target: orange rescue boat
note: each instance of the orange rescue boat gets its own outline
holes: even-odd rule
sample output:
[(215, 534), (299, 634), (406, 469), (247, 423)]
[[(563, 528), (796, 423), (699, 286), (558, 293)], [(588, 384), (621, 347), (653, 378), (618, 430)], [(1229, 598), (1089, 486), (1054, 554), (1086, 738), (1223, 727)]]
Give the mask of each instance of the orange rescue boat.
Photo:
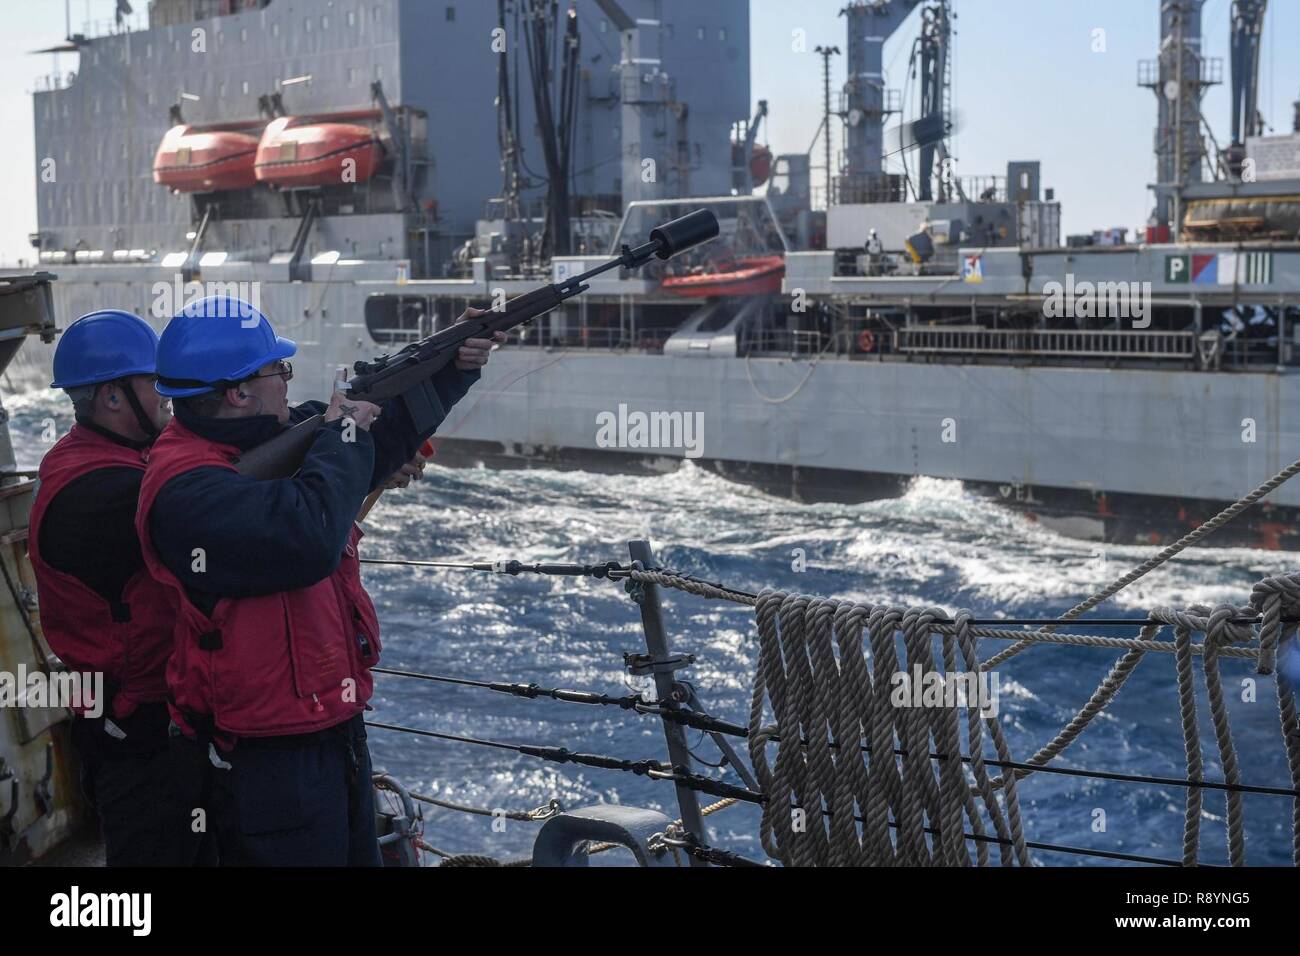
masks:
[(233, 131), (199, 131), (188, 125), (178, 125), (167, 131), (154, 157), (153, 172), (155, 182), (182, 193), (247, 189), (256, 185), (254, 163), (258, 145), (257, 137)]
[(296, 188), (366, 182), (372, 177), (383, 158), (383, 147), (373, 130), (365, 126), (334, 122), (316, 122), (300, 117), (280, 117), (267, 126), (257, 150), (254, 168), (257, 181), (284, 188)]
[(710, 271), (686, 275), (666, 277), (660, 284), (665, 291), (682, 296), (702, 298), (775, 294), (780, 292), (785, 270), (784, 256), (779, 255), (739, 258), (733, 262)]

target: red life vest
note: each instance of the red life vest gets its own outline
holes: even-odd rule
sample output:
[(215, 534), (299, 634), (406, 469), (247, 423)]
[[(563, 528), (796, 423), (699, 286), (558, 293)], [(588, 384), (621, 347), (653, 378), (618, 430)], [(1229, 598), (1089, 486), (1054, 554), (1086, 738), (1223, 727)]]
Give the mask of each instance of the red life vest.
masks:
[[(124, 467), (145, 471), (148, 451), (123, 446), (85, 427), (76, 424), (44, 457), (39, 468), (39, 483), (29, 520), (28, 550), (37, 583), (42, 630), (50, 646), (73, 671), (102, 673), (109, 688), (111, 714), (119, 719), (129, 716), (140, 704), (167, 700), (166, 666), (172, 647), (172, 597), (143, 567), (128, 580), (117, 604), (113, 604), (73, 575), (51, 567), (42, 557), (39, 545), (42, 520), (54, 499), (69, 483), (101, 468)], [(79, 711), (93, 709), (89, 701)]]
[(141, 491), (136, 523), (146, 564), (151, 574), (170, 589), (178, 605), (174, 627), (175, 647), (166, 672), (174, 719), (191, 733), (208, 722), (226, 738), (233, 736), (263, 737), (311, 733), (335, 726), (362, 712), (373, 688), (369, 668), (377, 664), (381, 643), (375, 609), (361, 584), (356, 545), (362, 533), (355, 525), (338, 568), (328, 577), (306, 588), (253, 597), (220, 599), (208, 615), (191, 601), (179, 579), (160, 559), (149, 532), (150, 513), (159, 491), (174, 477), (203, 466), (235, 470), (239, 449), (200, 437), (173, 419), (152, 447)]

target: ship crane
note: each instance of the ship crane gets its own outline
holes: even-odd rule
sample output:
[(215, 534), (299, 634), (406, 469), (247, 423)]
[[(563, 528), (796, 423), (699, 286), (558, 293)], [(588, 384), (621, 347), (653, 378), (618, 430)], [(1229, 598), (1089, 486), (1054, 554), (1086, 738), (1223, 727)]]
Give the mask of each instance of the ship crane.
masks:
[[(917, 187), (918, 201), (928, 202), (934, 199), (935, 164), (938, 159), (938, 201), (950, 201), (951, 163), (947, 143), (951, 120), (951, 59), (952, 15), (948, 0), (941, 1), (922, 11), (923, 22), (920, 34), (914, 44), (909, 66), (911, 74), (915, 79), (919, 60), (921, 82), (919, 116), (915, 135), (919, 146)], [(931, 131), (925, 135), (920, 127)]]
[(1248, 137), (1262, 135), (1265, 122), (1258, 110), (1259, 72), (1264, 23), (1268, 0), (1234, 0), (1232, 8), (1231, 51), (1232, 115), (1232, 142), (1223, 152), (1223, 161), (1233, 179), (1240, 180), (1246, 156), (1245, 144)]

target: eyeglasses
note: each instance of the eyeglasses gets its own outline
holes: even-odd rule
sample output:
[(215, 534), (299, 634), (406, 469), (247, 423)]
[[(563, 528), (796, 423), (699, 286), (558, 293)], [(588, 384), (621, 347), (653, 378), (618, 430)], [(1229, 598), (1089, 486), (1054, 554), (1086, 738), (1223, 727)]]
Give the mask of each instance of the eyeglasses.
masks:
[(287, 381), (293, 378), (293, 368), (291, 363), (287, 361), (282, 360), (275, 362), (276, 371), (273, 372), (249, 376), (248, 380), (275, 377), (283, 377)]

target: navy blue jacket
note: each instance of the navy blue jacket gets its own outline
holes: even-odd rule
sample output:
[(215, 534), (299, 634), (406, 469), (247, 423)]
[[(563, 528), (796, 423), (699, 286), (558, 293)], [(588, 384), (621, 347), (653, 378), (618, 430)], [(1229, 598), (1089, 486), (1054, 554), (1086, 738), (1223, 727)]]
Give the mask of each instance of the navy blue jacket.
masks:
[[(198, 468), (169, 480), (156, 496), (148, 526), (161, 560), (179, 579), (196, 605), (208, 612), (221, 597), (250, 597), (307, 587), (329, 576), (336, 569), (356, 516), (366, 496), (410, 460), (433, 429), (418, 434), (401, 399), (395, 399), (383, 404), (381, 415), (368, 431), (355, 429), (355, 441), (345, 442), (339, 420), (321, 428), (296, 477), (257, 481), (225, 468)], [(197, 418), (178, 405), (175, 412), (182, 424), (204, 438), (248, 450), (266, 441), (284, 427), (271, 415), (242, 418)], [(481, 375), (477, 369), (463, 373), (450, 364), (435, 375), (432, 382), (445, 411), (449, 411)], [(291, 424), (325, 411), (325, 404), (312, 402), (291, 409)], [(193, 548), (204, 548), (205, 570), (192, 571)]]

